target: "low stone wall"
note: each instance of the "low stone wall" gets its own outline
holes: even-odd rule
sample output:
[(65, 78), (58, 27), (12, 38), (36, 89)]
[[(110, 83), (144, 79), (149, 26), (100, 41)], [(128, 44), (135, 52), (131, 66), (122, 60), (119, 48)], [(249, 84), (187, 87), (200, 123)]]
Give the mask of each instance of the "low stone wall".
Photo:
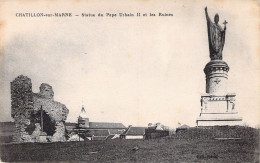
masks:
[(230, 139), (228, 138), (235, 139), (255, 139), (259, 138), (259, 130), (250, 127), (236, 126), (216, 126), (212, 127), (190, 128), (176, 131), (176, 134), (172, 135), (171, 134), (171, 138), (178, 139)]
[(164, 137), (169, 136), (169, 131), (163, 130), (148, 129), (146, 129), (145, 132), (145, 139), (154, 139)]
[[(58, 141), (66, 141), (65, 134), (65, 121), (69, 112), (65, 105), (59, 102), (54, 101), (54, 93), (51, 86), (45, 83), (41, 84), (39, 93), (33, 93), (31, 79), (25, 76), (21, 75), (14, 79), (11, 83), (11, 115), (14, 119), (16, 127), (15, 141), (20, 142), (42, 142), (49, 141), (53, 142)], [(43, 129), (41, 126), (41, 113), (43, 116)]]

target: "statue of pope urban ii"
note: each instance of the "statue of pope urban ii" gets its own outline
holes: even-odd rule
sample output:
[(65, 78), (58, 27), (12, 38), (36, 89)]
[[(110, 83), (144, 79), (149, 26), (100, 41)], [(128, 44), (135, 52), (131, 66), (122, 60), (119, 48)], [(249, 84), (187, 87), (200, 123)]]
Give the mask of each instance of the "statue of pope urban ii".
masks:
[(208, 37), (210, 56), (211, 60), (222, 60), (222, 53), (225, 41), (225, 36), (226, 26), (227, 22), (225, 20), (224, 23), (224, 31), (222, 28), (218, 23), (219, 21), (219, 16), (217, 13), (214, 18), (214, 24), (210, 19), (208, 15), (207, 8), (206, 6), (205, 11), (207, 23), (208, 33)]

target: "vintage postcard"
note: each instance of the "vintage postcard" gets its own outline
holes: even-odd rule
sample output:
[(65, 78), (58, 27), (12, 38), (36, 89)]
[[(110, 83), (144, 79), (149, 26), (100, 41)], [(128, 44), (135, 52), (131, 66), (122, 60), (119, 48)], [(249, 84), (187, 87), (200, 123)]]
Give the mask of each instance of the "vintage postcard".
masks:
[(128, 0), (124, 1), (114, 0), (48, 0), (44, 1), (22, 0), (0, 0), (0, 156), (2, 162), (23, 161), (52, 161), (122, 162), (259, 162), (260, 98), (260, 2), (256, 0), (211, 0), (207, 1), (197, 0)]

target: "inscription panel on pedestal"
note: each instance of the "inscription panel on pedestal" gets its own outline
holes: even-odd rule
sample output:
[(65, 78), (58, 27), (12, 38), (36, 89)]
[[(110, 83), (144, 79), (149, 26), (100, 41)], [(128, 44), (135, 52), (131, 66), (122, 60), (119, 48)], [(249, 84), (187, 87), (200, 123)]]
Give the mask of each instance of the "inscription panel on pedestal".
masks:
[(213, 97), (207, 96), (202, 96), (201, 99), (201, 107), (202, 113), (227, 113), (234, 112), (235, 110), (235, 97), (216, 96)]

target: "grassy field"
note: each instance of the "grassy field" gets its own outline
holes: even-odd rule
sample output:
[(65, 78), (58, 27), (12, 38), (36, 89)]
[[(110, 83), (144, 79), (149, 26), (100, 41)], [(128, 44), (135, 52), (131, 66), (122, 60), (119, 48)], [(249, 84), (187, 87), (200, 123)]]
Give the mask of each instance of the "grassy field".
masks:
[[(188, 140), (168, 139), (143, 140), (120, 140), (98, 141), (76, 142), (52, 143), (43, 144), (39, 143), (13, 144), (0, 145), (1, 160), (10, 162), (13, 161), (69, 161), (103, 162), (206, 162), (259, 162), (259, 141), (251, 139), (225, 140)], [(135, 151), (132, 149), (137, 146), (139, 149)]]

